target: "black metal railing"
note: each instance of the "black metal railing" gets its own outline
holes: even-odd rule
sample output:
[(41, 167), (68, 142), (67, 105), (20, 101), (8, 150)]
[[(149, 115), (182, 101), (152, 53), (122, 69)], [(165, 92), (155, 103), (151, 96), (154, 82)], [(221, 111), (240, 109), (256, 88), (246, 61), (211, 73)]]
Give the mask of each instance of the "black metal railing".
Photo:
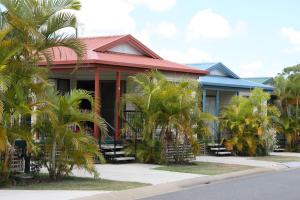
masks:
[(133, 141), (134, 147), (134, 155), (136, 156), (137, 147), (137, 143), (142, 137), (142, 127), (141, 129), (143, 118), (142, 113), (138, 111), (124, 111), (122, 118), (123, 124), (126, 126), (124, 127), (125, 133), (125, 139)]
[[(113, 141), (114, 149), (113, 147), (114, 157), (116, 157), (116, 152), (117, 140), (115, 132), (115, 128), (109, 123), (106, 121), (105, 122), (106, 124), (108, 129), (108, 132), (105, 137), (106, 137), (105, 141), (106, 139), (107, 141), (107, 137), (110, 141)], [(113, 138), (110, 134), (109, 136), (110, 131), (111, 133), (113, 133)], [(109, 128), (110, 130), (109, 132)]]
[(128, 140), (135, 138), (137, 139), (141, 139), (142, 137), (142, 127), (143, 117), (142, 112), (138, 111), (124, 111), (124, 113), (122, 119), (124, 123), (125, 127), (124, 127), (126, 132), (125, 133), (125, 138)]

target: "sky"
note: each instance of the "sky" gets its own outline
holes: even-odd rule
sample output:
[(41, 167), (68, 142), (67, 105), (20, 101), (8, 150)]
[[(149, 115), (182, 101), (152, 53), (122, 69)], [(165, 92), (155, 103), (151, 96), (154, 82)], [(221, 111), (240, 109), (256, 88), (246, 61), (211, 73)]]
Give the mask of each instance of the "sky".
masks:
[(77, 13), (80, 25), (79, 36), (96, 36), (120, 34), (131, 34), (143, 43), (165, 59), (181, 63), (221, 62), (241, 77), (274, 76), (285, 67), (300, 63), (300, 16), (299, 12), (300, 0), (175, 0), (82, 0), (82, 9)]

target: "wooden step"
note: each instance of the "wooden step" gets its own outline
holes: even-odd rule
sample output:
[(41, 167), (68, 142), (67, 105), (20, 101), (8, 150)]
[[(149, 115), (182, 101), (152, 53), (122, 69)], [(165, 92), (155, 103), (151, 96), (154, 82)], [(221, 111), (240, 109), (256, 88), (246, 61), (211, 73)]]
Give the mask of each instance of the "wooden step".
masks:
[(109, 152), (104, 152), (105, 155), (113, 156), (114, 155), (123, 155), (126, 153), (123, 151), (119, 151), (113, 152), (115, 151), (111, 151)]
[(231, 155), (232, 153), (228, 151), (224, 151), (220, 152), (215, 152), (216, 155)]
[(282, 152), (286, 150), (283, 148), (276, 148), (272, 151), (277, 152)]
[(117, 145), (115, 146), (112, 144), (102, 144), (101, 147), (101, 149), (106, 150), (115, 149), (113, 148), (120, 149), (125, 148), (121, 145)]
[(226, 148), (222, 147), (213, 147), (209, 149), (212, 151), (221, 151), (228, 150)]
[(116, 157), (112, 159), (115, 161), (130, 161), (135, 160), (135, 157)]
[(211, 147), (221, 147), (223, 145), (215, 143), (211, 143), (206, 146)]

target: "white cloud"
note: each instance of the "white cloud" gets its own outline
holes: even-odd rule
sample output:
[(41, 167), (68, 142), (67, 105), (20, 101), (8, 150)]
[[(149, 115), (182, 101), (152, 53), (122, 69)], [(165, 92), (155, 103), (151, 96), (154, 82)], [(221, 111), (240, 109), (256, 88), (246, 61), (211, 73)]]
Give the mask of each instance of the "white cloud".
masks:
[(151, 34), (148, 30), (144, 29), (140, 31), (135, 33), (134, 36), (136, 38), (144, 44), (149, 47), (151, 47), (152, 42), (151, 39)]
[(248, 24), (246, 22), (242, 21), (238, 21), (234, 27), (233, 30), (233, 34), (238, 35), (245, 35), (247, 34)]
[(265, 70), (263, 61), (258, 60), (257, 61), (249, 62), (251, 63), (240, 64), (236, 71), (241, 77), (252, 77), (259, 76), (258, 72), (262, 74), (269, 75), (271, 75), (270, 70)]
[(162, 49), (156, 52), (160, 55), (165, 59), (167, 60), (171, 60), (175, 62), (182, 63), (188, 63), (205, 62), (209, 62), (213, 61), (213, 60), (212, 56), (205, 52), (195, 48), (191, 48), (186, 51), (171, 50), (167, 49)]
[(136, 23), (134, 19), (130, 15), (134, 8), (133, 4), (127, 1), (121, 0), (115, 0), (111, 1), (103, 0), (83, 0), (82, 3), (82, 9), (78, 13), (78, 17), (80, 25), (80, 35), (91, 36), (107, 34), (118, 34), (131, 33), (135, 31), (136, 27)]
[(159, 23), (156, 27), (152, 27), (154, 28), (153, 31), (157, 34), (166, 38), (171, 38), (175, 36), (177, 32), (177, 28), (176, 28), (175, 24), (168, 22), (163, 22)]
[(151, 37), (155, 35), (166, 38), (170, 38), (174, 36), (177, 31), (176, 26), (172, 23), (164, 21), (157, 24), (147, 25), (140, 30), (137, 30), (136, 23), (135, 19), (131, 15), (132, 11), (139, 6), (147, 6), (149, 9), (157, 11), (164, 11), (169, 9), (176, 4), (176, 0), (166, 0), (162, 1), (158, 0), (115, 0), (111, 1), (103, 0), (83, 0), (82, 3), (82, 8), (80, 11), (76, 12), (77, 14), (80, 26), (79, 27), (79, 36), (97, 36), (101, 35), (124, 34), (132, 34), (143, 42), (147, 45), (151, 45)]
[(283, 37), (287, 39), (289, 43), (293, 45), (293, 48), (287, 49), (284, 51), (290, 53), (300, 50), (300, 31), (295, 30), (293, 27), (284, 27), (282, 28), (281, 28), (280, 32)]
[(176, 4), (176, 0), (131, 0), (132, 3), (139, 5), (143, 5), (147, 6), (150, 10), (162, 12), (160, 11), (166, 11), (171, 9)]
[(192, 17), (188, 25), (188, 31), (187, 36), (189, 40), (201, 38), (204, 39), (222, 39), (227, 38), (233, 35), (245, 34), (247, 28), (247, 24), (244, 22), (240, 21), (235, 25), (234, 26), (230, 24), (228, 20), (224, 17), (214, 12), (214, 11), (210, 9), (207, 9), (199, 11)]

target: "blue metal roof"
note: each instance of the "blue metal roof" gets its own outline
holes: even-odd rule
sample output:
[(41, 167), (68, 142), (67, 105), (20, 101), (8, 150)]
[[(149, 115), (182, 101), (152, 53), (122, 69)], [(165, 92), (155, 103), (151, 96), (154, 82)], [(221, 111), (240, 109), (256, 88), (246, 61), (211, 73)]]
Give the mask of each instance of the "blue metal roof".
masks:
[(206, 86), (229, 87), (227, 88), (237, 88), (248, 89), (261, 88), (268, 91), (273, 91), (273, 87), (271, 86), (266, 85), (250, 81), (243, 79), (238, 79), (220, 76), (203, 76), (199, 78), (200, 82), (201, 85), (205, 87)]
[(216, 66), (214, 65), (219, 64), (217, 62), (215, 63), (198, 63), (188, 64), (186, 65), (191, 66), (202, 70), (206, 70), (210, 68), (211, 67)]
[(235, 79), (241, 78), (238, 75), (233, 72), (227, 67), (222, 63), (220, 62), (216, 62), (218, 63), (203, 63), (187, 64), (187, 65), (198, 68), (198, 69), (210, 71), (217, 70), (223, 73), (227, 76), (233, 78), (237, 78)]

